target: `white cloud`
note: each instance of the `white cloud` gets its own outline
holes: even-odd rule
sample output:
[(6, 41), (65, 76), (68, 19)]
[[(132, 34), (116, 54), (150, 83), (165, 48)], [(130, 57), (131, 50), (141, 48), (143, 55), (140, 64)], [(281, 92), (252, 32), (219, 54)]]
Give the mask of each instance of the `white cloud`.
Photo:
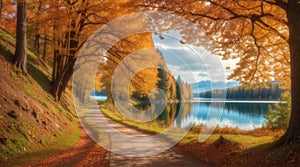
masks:
[[(183, 78), (182, 79), (188, 82), (197, 82), (203, 80), (211, 80), (211, 76), (215, 80), (222, 81), (229, 75), (230, 75), (235, 67), (238, 60), (234, 61), (230, 60), (222, 61), (219, 56), (212, 55), (206, 50), (202, 47), (196, 47), (185, 44), (180, 43), (181, 39), (178, 32), (169, 32), (169, 34), (160, 35), (164, 38), (162, 39), (157, 35), (153, 35), (153, 39), (156, 47), (161, 51), (168, 66), (173, 75), (176, 77), (179, 75)], [(230, 69), (226, 71), (226, 67), (230, 67)]]

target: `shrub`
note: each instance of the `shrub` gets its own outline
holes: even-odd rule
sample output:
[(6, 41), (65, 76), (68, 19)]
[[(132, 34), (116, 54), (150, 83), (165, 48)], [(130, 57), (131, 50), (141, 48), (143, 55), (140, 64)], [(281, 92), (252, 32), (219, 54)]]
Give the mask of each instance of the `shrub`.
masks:
[(291, 109), (291, 96), (289, 92), (286, 92), (282, 94), (280, 98), (280, 103), (276, 103), (274, 106), (274, 107), (269, 106), (269, 108), (268, 112), (265, 116), (266, 120), (267, 118), (267, 122), (266, 124), (267, 128), (279, 130), (280, 129), (286, 129), (288, 126), (290, 117)]

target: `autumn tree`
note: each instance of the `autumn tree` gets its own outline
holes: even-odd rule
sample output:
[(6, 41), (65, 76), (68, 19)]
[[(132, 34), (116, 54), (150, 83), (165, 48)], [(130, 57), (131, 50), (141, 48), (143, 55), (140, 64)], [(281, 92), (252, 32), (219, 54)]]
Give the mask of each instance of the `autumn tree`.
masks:
[[(85, 41), (88, 37), (82, 37), (83, 32), (89, 24), (90, 19), (92, 19), (93, 13), (98, 14), (95, 10), (99, 4), (95, 1), (87, 1), (83, 0), (75, 1), (65, 0), (62, 3), (58, 1), (51, 4), (53, 9), (52, 14), (54, 19), (57, 19), (53, 23), (54, 39), (54, 59), (52, 77), (52, 83), (53, 87), (51, 92), (57, 101), (59, 101), (73, 73), (73, 67), (76, 61), (76, 57), (78, 52)], [(98, 20), (103, 21), (101, 18)], [(62, 19), (58, 19), (59, 17)]]
[(174, 100), (178, 100), (176, 97), (177, 91), (176, 86), (176, 82), (174, 76), (169, 73), (167, 74), (169, 74), (168, 77), (168, 82), (169, 80), (168, 87), (169, 87), (168, 96), (169, 98)]
[(45, 13), (46, 15), (46, 10), (43, 8), (47, 8), (47, 1), (37, 0), (31, 0), (30, 3), (29, 2), (27, 6), (28, 10), (28, 15), (29, 15), (27, 19), (28, 21), (28, 25), (29, 29), (28, 30), (28, 34), (32, 40), (33, 42), (32, 44), (36, 50), (38, 55), (40, 55), (41, 47), (40, 48), (41, 33), (41, 29), (45, 27), (48, 27), (48, 25), (42, 25), (45, 18), (44, 17)]
[[(289, 87), (291, 84), (292, 100), (292, 110), (291, 117), (288, 129), (285, 135), (281, 138), (281, 143), (289, 143), (299, 139), (300, 133), (300, 104), (300, 93), (300, 78), (297, 72), (299, 72), (300, 55), (300, 21), (298, 17), (300, 14), (300, 5), (298, 0), (201, 0), (191, 0), (185, 1), (181, 0), (167, 1), (163, 2), (159, 1), (146, 0), (140, 5), (145, 9), (161, 11), (171, 11), (186, 18), (199, 25), (205, 32), (207, 37), (212, 41), (212, 46), (209, 42), (205, 48), (213, 53), (221, 56), (225, 59), (234, 59), (239, 58), (240, 60), (229, 79), (235, 79), (244, 84), (253, 84), (258, 82), (265, 83), (274, 79), (278, 81), (282, 82), (283, 86)], [(194, 38), (185, 33), (184, 38), (186, 43), (196, 43)]]
[(16, 38), (16, 48), (14, 57), (15, 59), (14, 64), (15, 64), (17, 68), (21, 69), (21, 71), (25, 74), (27, 74), (27, 53), (26, 48), (27, 50), (26, 37), (26, 1), (24, 0), (18, 0), (17, 3), (17, 24), (16, 31), (17, 29)]
[(158, 72), (157, 76), (158, 78), (157, 87), (164, 91), (167, 94), (169, 92), (168, 81), (168, 76), (166, 71), (163, 65), (162, 64), (159, 70), (158, 68)]
[[(54, 59), (52, 77), (52, 81), (53, 87), (51, 92), (57, 101), (59, 101), (73, 73), (73, 68), (80, 50), (92, 33), (96, 31), (99, 27), (115, 17), (120, 16), (128, 12), (131, 7), (130, 6), (126, 6), (127, 2), (121, 0), (113, 1), (109, 0), (105, 1), (91, 0), (63, 0), (62, 2), (58, 1), (51, 2), (53, 10), (52, 14), (54, 17), (53, 27), (54, 35)], [(113, 13), (110, 11), (114, 11)]]
[(288, 44), (289, 44), (291, 71), (291, 92), (292, 102), (291, 117), (287, 131), (281, 140), (282, 142), (287, 143), (295, 141), (299, 139), (300, 135), (300, 123), (299, 125), (300, 117), (300, 93), (299, 95), (300, 89), (300, 79), (299, 75), (300, 69), (299, 65), (300, 61), (300, 21), (298, 17), (299, 17), (300, 13), (300, 4), (298, 0), (289, 0), (288, 2), (280, 1), (275, 4), (280, 7), (286, 11), (288, 17), (289, 37)]
[[(40, 58), (45, 62), (49, 60), (53, 59), (53, 49), (54, 51), (56, 46), (55, 42), (58, 38), (57, 36), (61, 34), (54, 31), (57, 26), (61, 21), (65, 19), (64, 13), (59, 13), (59, 6), (63, 7), (64, 6), (57, 3), (59, 1), (45, 0), (30, 0), (27, 4), (27, 36), (29, 40), (29, 45), (34, 46), (35, 50), (34, 50)], [(64, 32), (64, 29), (60, 30)]]
[[(156, 49), (146, 49), (154, 47), (154, 43), (152, 39), (152, 33), (140, 33), (138, 34), (131, 35), (123, 39), (118, 42), (110, 49), (105, 57), (104, 64), (99, 65), (99, 76), (96, 80), (101, 80), (103, 89), (107, 94), (109, 100), (113, 101), (112, 92), (113, 91), (117, 94), (116, 92), (127, 93), (131, 99), (136, 102), (149, 102), (149, 97), (150, 93), (159, 93), (152, 91), (158, 88), (162, 89), (166, 95), (166, 99), (176, 99), (176, 91), (175, 80), (167, 67), (166, 63), (160, 51)], [(117, 90), (117, 88), (112, 86), (113, 75), (114, 75), (118, 66), (126, 60), (126, 69), (124, 69), (124, 78), (117, 77), (117, 83), (125, 86), (123, 87), (117, 87), (123, 90)], [(126, 86), (127, 79), (126, 75), (130, 74), (134, 73), (134, 77), (132, 78), (128, 89)], [(141, 63), (143, 68), (141, 71), (134, 71), (135, 67), (139, 67)], [(118, 94), (118, 97), (113, 97), (116, 98), (122, 99), (123, 94)], [(135, 54), (134, 58), (130, 58)]]
[(176, 80), (176, 91), (177, 89), (176, 94), (176, 98), (179, 100), (183, 99), (182, 98), (181, 91), (182, 93), (181, 87), (182, 79), (181, 81), (181, 76), (179, 75)]
[[(127, 92), (132, 96), (134, 94), (135, 98), (147, 98), (152, 89), (156, 88), (156, 84), (158, 79), (157, 76), (157, 69), (153, 68), (146, 68), (149, 64), (146, 63), (157, 63), (155, 64), (163, 63), (162, 57), (158, 52), (154, 51), (143, 50), (143, 48), (151, 48), (155, 46), (152, 40), (151, 33), (140, 33), (142, 34), (137, 34), (129, 36), (116, 43), (111, 49), (109, 49), (107, 54), (105, 57), (106, 60), (103, 65), (99, 66), (99, 71), (101, 74), (101, 82), (102, 82), (108, 97), (108, 99), (112, 100), (112, 89), (111, 85), (114, 73), (116, 69), (125, 58), (132, 53), (140, 50), (139, 54), (141, 54), (140, 60), (135, 60), (127, 62), (127, 69), (128, 73), (133, 72), (131, 67), (135, 67), (142, 62), (142, 63), (145, 68), (137, 73), (132, 79)], [(122, 78), (118, 78), (118, 82), (122, 82)], [(117, 89), (113, 91), (118, 91)]]

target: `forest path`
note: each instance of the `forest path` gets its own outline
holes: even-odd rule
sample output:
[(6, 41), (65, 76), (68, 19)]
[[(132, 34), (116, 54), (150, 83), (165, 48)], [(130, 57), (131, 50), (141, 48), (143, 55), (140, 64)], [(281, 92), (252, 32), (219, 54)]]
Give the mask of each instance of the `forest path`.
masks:
[[(180, 167), (183, 166), (196, 167), (205, 166), (201, 161), (186, 152), (178, 150), (168, 149), (158, 154), (152, 156), (134, 157), (130, 157), (122, 155), (119, 155), (113, 152), (107, 152), (105, 156), (105, 150), (101, 147), (86, 133), (85, 129), (81, 127), (81, 135), (80, 139), (73, 147), (66, 151), (58, 154), (47, 158), (35, 164), (29, 165), (33, 167), (38, 166), (97, 166), (124, 167), (140, 166), (147, 167), (172, 167), (176, 166)], [(137, 136), (150, 137), (153, 135), (132, 128), (112, 120), (104, 116), (100, 117), (94, 117), (99, 113), (99, 109), (95, 108), (91, 108), (89, 112), (83, 117), (93, 121), (93, 125), (100, 125), (104, 123), (109, 123), (109, 126), (115, 129), (119, 133), (120, 133), (132, 136)], [(144, 149), (143, 141), (135, 140), (131, 140), (124, 145), (120, 146), (125, 148), (123, 149), (130, 148), (133, 144), (137, 148)], [(120, 143), (111, 139), (113, 138), (110, 135), (110, 145), (119, 145)], [(154, 149), (158, 146), (154, 144), (147, 147)], [(90, 125), (84, 124), (84, 127), (88, 126), (91, 127)], [(132, 149), (128, 149), (127, 151), (132, 152)], [(93, 139), (96, 136), (92, 136)]]

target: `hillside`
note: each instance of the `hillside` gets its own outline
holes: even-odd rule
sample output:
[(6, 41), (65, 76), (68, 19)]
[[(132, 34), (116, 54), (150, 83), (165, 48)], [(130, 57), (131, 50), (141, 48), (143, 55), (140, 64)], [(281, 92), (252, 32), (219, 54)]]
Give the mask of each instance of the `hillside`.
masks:
[[(14, 52), (15, 38), (4, 30), (0, 29), (0, 103), (0, 166), (2, 161), (34, 152), (40, 152), (44, 149), (53, 150), (46, 153), (41, 153), (33, 157), (36, 160), (44, 158), (54, 153), (68, 148), (74, 144), (79, 138), (79, 130), (76, 115), (72, 106), (70, 96), (64, 96), (60, 103), (55, 102), (53, 97), (49, 93), (51, 87), (50, 80), (50, 71), (47, 70), (47, 65), (41, 61), (34, 53), (32, 49), (28, 48), (28, 69), (29, 75), (25, 76), (16, 70), (12, 64), (12, 56)], [(30, 156), (27, 156), (24, 161), (31, 161)], [(68, 90), (67, 94), (70, 94), (70, 90)], [(18, 158), (19, 161), (23, 160)]]

